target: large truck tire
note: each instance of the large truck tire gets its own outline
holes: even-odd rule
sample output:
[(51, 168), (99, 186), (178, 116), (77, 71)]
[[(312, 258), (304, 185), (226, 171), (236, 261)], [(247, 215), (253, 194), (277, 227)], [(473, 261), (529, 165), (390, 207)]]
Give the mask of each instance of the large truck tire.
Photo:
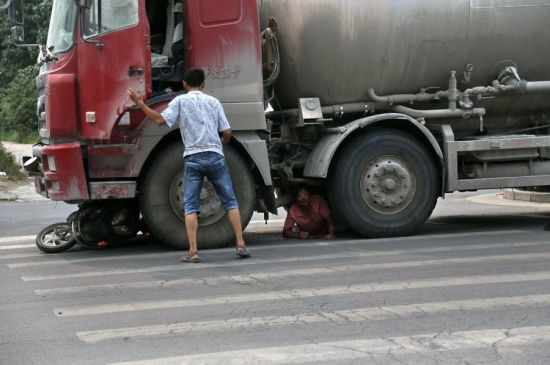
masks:
[[(183, 173), (184, 169), (183, 150), (181, 143), (172, 143), (157, 154), (148, 166), (141, 181), (139, 194), (141, 211), (145, 223), (154, 237), (167, 244), (176, 248), (187, 249), (188, 245), (185, 232), (182, 191), (183, 187)], [(199, 216), (198, 245), (199, 249), (206, 249), (222, 247), (231, 242), (234, 235), (226, 215), (212, 185), (205, 180), (201, 194), (201, 212)], [(255, 183), (249, 166), (234, 148), (230, 146), (225, 146), (224, 153), (231, 173), (233, 185), (239, 204), (243, 230), (249, 222), (254, 209), (256, 197)]]
[(355, 137), (340, 151), (331, 169), (328, 193), (335, 216), (344, 220), (355, 232), (368, 237), (385, 237), (411, 235), (421, 227), (432, 213), (439, 195), (440, 183), (439, 173), (433, 156), (428, 149), (411, 135), (401, 131), (390, 129), (378, 129)]

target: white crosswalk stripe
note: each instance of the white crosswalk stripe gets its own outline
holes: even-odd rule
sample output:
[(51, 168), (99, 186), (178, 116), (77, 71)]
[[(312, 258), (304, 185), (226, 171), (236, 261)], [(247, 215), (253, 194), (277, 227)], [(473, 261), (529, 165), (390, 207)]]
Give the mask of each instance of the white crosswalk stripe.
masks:
[[(313, 255), (305, 257), (286, 257), (283, 259), (266, 259), (240, 260), (232, 263), (210, 264), (202, 264), (197, 267), (191, 267), (178, 264), (132, 269), (126, 269), (106, 270), (65, 274), (41, 275), (30, 275), (21, 277), (25, 281), (39, 281), (103, 276), (136, 274), (169, 271), (191, 270), (226, 267), (231, 266), (246, 266), (262, 264), (271, 264), (280, 262), (289, 263), (314, 261), (353, 258), (363, 258), (381, 256), (445, 252), (465, 250), (481, 250), (490, 248), (513, 247), (520, 247), (542, 245), (549, 245), (548, 241), (536, 241), (522, 243), (516, 242), (511, 244), (473, 245), (468, 246), (466, 245), (446, 247), (387, 251), (383, 252), (377, 251), (365, 251), (361, 252), (340, 250), (341, 252), (319, 255)], [(16, 264), (7, 264), (11, 267)]]
[[(534, 253), (532, 254), (498, 255), (447, 259), (410, 261), (383, 263), (369, 263), (365, 261), (350, 265), (339, 264), (335, 265), (328, 264), (317, 268), (280, 270), (240, 275), (232, 275), (221, 277), (202, 277), (194, 279), (190, 278), (170, 280), (160, 280), (145, 282), (136, 282), (109, 284), (102, 284), (44, 289), (36, 289), (35, 293), (39, 295), (50, 295), (111, 290), (157, 288), (171, 288), (194, 283), (198, 284), (207, 282), (211, 285), (230, 281), (242, 283), (251, 283), (263, 280), (278, 280), (290, 277), (301, 277), (342, 273), (364, 272), (370, 270), (442, 266), (497, 262), (501, 263), (510, 262), (518, 262), (532, 260), (550, 260), (550, 253)], [(285, 262), (283, 259), (271, 263)]]
[(40, 252), (27, 252), (23, 253), (18, 253), (10, 254), (0, 255), (0, 260), (8, 260), (24, 258), (41, 257), (41, 258), (45, 256), (45, 254)]
[[(44, 261), (23, 262), (7, 264), (8, 267), (14, 269), (19, 268), (78, 264), (95, 262), (100, 261), (105, 262), (110, 261), (139, 260), (161, 258), (166, 258), (175, 256), (174, 250), (160, 253), (120, 255), (107, 257), (98, 256), (78, 259), (51, 259)], [(546, 245), (550, 246), (548, 239), (543, 241), (517, 242), (502, 244), (468, 245), (454, 245), (450, 247), (432, 248), (420, 248), (405, 250), (389, 250), (384, 252), (376, 251), (371, 251), (360, 253), (366, 255), (373, 257), (378, 256), (399, 255), (408, 253), (415, 254), (438, 252), (444, 252), (464, 250), (477, 250), (501, 248), (524, 247), (542, 245)], [(281, 246), (256, 247), (252, 249), (255, 253), (263, 251), (272, 250)], [(308, 244), (298, 244), (294, 247), (319, 247), (319, 244), (310, 245)], [(340, 249), (343, 249), (336, 244), (323, 243), (323, 246), (328, 246)], [(35, 256), (44, 256), (42, 253)], [(230, 252), (226, 250), (218, 252)], [(18, 256), (11, 256), (14, 258)]]
[(512, 306), (528, 306), (543, 305), (550, 306), (550, 295), (534, 295), (528, 296), (474, 299), (441, 302), (419, 303), (408, 305), (401, 305), (361, 308), (329, 312), (307, 313), (297, 315), (271, 316), (251, 318), (231, 318), (226, 320), (176, 323), (149, 326), (78, 332), (77, 336), (85, 342), (94, 343), (107, 340), (157, 336), (171, 334), (197, 332), (241, 331), (255, 327), (292, 326), (326, 322), (339, 323), (349, 323), (392, 319), (398, 319), (417, 314), (433, 314), (445, 312), (475, 310), (497, 310), (503, 307)]
[(453, 287), (467, 285), (498, 284), (520, 282), (550, 280), (550, 271), (544, 271), (534, 273), (522, 274), (487, 275), (458, 277), (449, 277), (411, 281), (376, 282), (372, 283), (335, 286), (316, 287), (304, 289), (295, 289), (249, 294), (227, 295), (215, 297), (188, 299), (162, 300), (137, 301), (120, 303), (83, 306), (63, 307), (54, 309), (55, 314), (62, 317), (94, 315), (98, 314), (117, 313), (187, 307), (236, 303), (277, 301), (326, 296), (336, 296), (356, 294), (364, 294), (384, 291), (405, 290), (409, 289)]
[(0, 246), (16, 244), (16, 243), (31, 242), (35, 240), (36, 236), (34, 235), (26, 235), (28, 236), (24, 236), (4, 237), (0, 237)]
[(36, 245), (34, 244), (12, 244), (10, 245), (4, 245), (0, 246), (0, 250), (13, 250), (27, 248), (36, 248)]
[(494, 348), (498, 353), (499, 349), (522, 346), (535, 343), (550, 343), (550, 326), (526, 327), (510, 329), (491, 329), (475, 331), (460, 331), (448, 333), (432, 333), (420, 335), (363, 339), (344, 341), (337, 341), (314, 344), (262, 348), (201, 354), (116, 363), (110, 365), (182, 365), (186, 364), (199, 365), (211, 365), (222, 364), (226, 365), (289, 364), (311, 363), (344, 360), (354, 360), (393, 355), (417, 354), (460, 350)]
[[(414, 236), (387, 238), (371, 239), (352, 239), (316, 242), (293, 242), (291, 246), (296, 246), (304, 248), (311, 247), (320, 247), (333, 246), (337, 247), (341, 244), (348, 246), (371, 244), (383, 244), (389, 242), (404, 242), (419, 239)], [(434, 234), (421, 237), (423, 241), (442, 240), (449, 238), (459, 239), (464, 237), (477, 236), (483, 236), (487, 237), (505, 235), (520, 235), (526, 232), (522, 230), (500, 230), (496, 231), (472, 232), (465, 233), (447, 234)], [(17, 237), (5, 237), (0, 246), (19, 246), (18, 249), (25, 248), (36, 248), (35, 244), (27, 243), (35, 240), (36, 236), (19, 236)], [(145, 255), (151, 255), (150, 258), (173, 255), (173, 251), (167, 251), (169, 252), (158, 254), (145, 254), (119, 255), (118, 258), (123, 259), (132, 259), (138, 257), (148, 257)], [(255, 252), (267, 251), (278, 248), (289, 248), (289, 243), (277, 244), (253, 247)], [(68, 261), (64, 259), (58, 260), (52, 260), (45, 262), (37, 262), (36, 266), (63, 264)], [(44, 256), (43, 253), (37, 252), (35, 254), (27, 253), (20, 255), (29, 255), (20, 257), (35, 257)], [(19, 258), (13, 254), (9, 256), (0, 254), (0, 260), (6, 259)], [(96, 251), (84, 251), (77, 254), (95, 255)], [(218, 252), (224, 252), (233, 251), (233, 249), (219, 249)], [(74, 262), (87, 262), (84, 260), (98, 260), (94, 257)], [(117, 258), (101, 257), (103, 259), (114, 260)], [(33, 266), (32, 263), (26, 263), (27, 266)], [(22, 245), (18, 245), (23, 242), (27, 244)], [(72, 253), (64, 253), (64, 255), (69, 255)], [(489, 248), (491, 245), (485, 245)], [(16, 248), (7, 248), (11, 250)]]

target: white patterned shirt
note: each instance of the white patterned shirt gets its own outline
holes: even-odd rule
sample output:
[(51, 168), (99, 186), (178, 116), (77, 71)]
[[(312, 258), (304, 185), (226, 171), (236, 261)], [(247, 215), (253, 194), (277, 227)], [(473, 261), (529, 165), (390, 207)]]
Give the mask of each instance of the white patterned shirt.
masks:
[(170, 102), (165, 110), (161, 113), (167, 125), (171, 127), (177, 123), (179, 124), (180, 131), (185, 148), (184, 157), (195, 153), (211, 151), (223, 155), (223, 149), (219, 133), (231, 128), (230, 127), (221, 103), (215, 98), (198, 91), (192, 91), (186, 94), (182, 95), (175, 98)]

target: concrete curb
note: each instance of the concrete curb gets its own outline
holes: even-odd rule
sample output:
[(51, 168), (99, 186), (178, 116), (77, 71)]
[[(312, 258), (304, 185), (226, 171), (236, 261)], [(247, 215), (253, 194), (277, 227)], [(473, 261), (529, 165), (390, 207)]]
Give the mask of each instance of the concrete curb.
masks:
[(542, 192), (537, 192), (527, 191), (515, 189), (504, 189), (504, 198), (510, 200), (530, 202), (543, 203), (550, 203), (550, 193)]
[(498, 206), (519, 207), (523, 207), (538, 208), (546, 210), (550, 208), (550, 203), (537, 202), (518, 200), (504, 199), (504, 192), (500, 193), (496, 193), (482, 194), (473, 196), (466, 198), (466, 200), (474, 203), (488, 205)]
[(17, 195), (14, 194), (9, 192), (4, 192), (0, 191), (0, 202), (11, 202), (17, 200)]

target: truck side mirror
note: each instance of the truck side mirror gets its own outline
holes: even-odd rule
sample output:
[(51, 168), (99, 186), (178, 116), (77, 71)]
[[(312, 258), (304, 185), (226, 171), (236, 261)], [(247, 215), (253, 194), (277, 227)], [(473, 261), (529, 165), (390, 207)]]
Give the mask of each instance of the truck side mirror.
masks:
[(24, 44), (24, 27), (21, 25), (16, 25), (11, 28), (11, 33), (12, 39), (15, 44)]
[(79, 0), (79, 4), (81, 8), (88, 9), (90, 9), (92, 4), (92, 0)]

